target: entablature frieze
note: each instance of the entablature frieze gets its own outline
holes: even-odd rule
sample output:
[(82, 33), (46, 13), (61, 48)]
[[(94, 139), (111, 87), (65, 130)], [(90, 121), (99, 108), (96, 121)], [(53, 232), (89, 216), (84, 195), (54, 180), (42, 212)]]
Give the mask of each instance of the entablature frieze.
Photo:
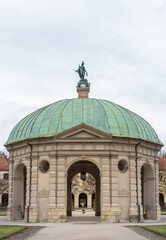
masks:
[(107, 156), (110, 155), (110, 151), (58, 151), (57, 154), (57, 156), (63, 155), (68, 156), (82, 156), (84, 153), (85, 157), (86, 155), (93, 156), (99, 156), (103, 155)]
[(58, 159), (61, 158), (66, 158), (67, 156), (67, 154), (61, 153), (57, 153), (57, 155), (56, 155)]
[(13, 157), (13, 161), (14, 163), (23, 162), (27, 162), (27, 159), (29, 162), (29, 158), (27, 157), (20, 157), (22, 156), (14, 158)]
[(110, 156), (111, 159), (116, 158), (117, 159), (119, 155), (118, 153), (112, 153), (111, 151)]
[(55, 152), (56, 153), (52, 153), (48, 155), (50, 159), (53, 159), (57, 158), (57, 153)]

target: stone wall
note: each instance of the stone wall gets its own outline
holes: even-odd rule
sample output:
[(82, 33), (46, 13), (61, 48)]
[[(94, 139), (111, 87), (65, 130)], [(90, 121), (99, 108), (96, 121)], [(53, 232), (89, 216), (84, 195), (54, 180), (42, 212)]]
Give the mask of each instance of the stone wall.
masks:
[[(14, 212), (14, 190), (15, 172), (19, 164), (24, 164), (26, 168), (26, 192), (24, 204), (25, 204), (25, 210), (24, 217), (26, 222), (27, 218), (27, 209), (29, 204), (30, 176), (30, 170), (32, 170), (31, 203), (29, 212), (30, 216), (30, 222), (38, 222), (42, 221), (55, 222), (63, 222), (67, 221), (67, 204), (68, 200), (67, 191), (67, 185), (68, 169), (75, 163), (79, 161), (88, 161), (94, 163), (100, 171), (100, 192), (98, 196), (100, 203), (101, 221), (106, 222), (137, 221), (136, 177), (135, 164), (135, 146), (139, 140), (112, 137), (99, 131), (83, 128), (76, 132), (69, 131), (64, 134), (60, 134), (59, 137), (53, 138), (34, 139), (29, 142), (33, 145), (32, 160), (32, 169), (30, 169), (30, 147), (24, 142), (18, 143), (8, 147), (10, 154), (9, 202), (8, 209), (8, 219), (15, 219)], [(148, 164), (151, 168), (153, 173), (154, 189), (154, 200), (153, 219), (159, 219), (158, 179), (157, 153), (161, 146), (152, 143), (142, 142), (138, 149), (138, 201), (140, 205), (140, 209), (142, 209), (141, 176), (141, 169), (144, 164)], [(49, 170), (43, 173), (39, 170), (40, 165), (43, 160), (49, 162)], [(118, 167), (118, 163), (122, 160), (127, 164), (127, 168), (126, 172), (121, 172)], [(143, 219), (143, 210), (141, 210), (141, 219)]]

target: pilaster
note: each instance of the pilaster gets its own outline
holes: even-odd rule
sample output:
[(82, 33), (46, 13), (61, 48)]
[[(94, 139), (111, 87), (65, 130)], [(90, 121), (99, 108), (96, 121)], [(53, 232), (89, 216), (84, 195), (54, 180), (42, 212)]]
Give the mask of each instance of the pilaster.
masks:
[(92, 196), (93, 195), (89, 194), (86, 196), (88, 197), (87, 202), (87, 206), (88, 208), (92, 208)]
[(37, 161), (38, 163), (38, 158), (37, 154), (33, 154), (32, 159), (32, 175), (31, 190), (31, 206), (29, 207), (34, 208), (38, 208), (38, 193), (37, 195), (38, 189), (38, 165)]
[[(27, 188), (26, 201), (25, 218), (27, 222), (27, 208), (29, 205), (30, 204), (28, 203), (31, 202), (29, 210), (29, 222), (33, 223), (38, 222), (39, 218), (38, 217), (39, 213), (38, 206), (38, 157), (37, 153), (33, 153), (32, 156), (32, 169), (30, 169), (30, 162), (29, 158), (27, 162), (28, 163), (27, 170)], [(30, 171), (32, 171), (31, 180), (31, 197), (30, 201), (29, 200), (30, 181), (30, 180)]]
[(56, 208), (56, 195), (57, 187), (56, 189), (57, 175), (57, 168), (56, 164), (57, 160), (57, 156), (53, 155), (50, 155), (50, 168), (49, 183), (49, 208)]
[(111, 158), (110, 169), (111, 173), (110, 177), (111, 191), (112, 192), (111, 199), (111, 207), (114, 208), (119, 208), (118, 190), (118, 181), (117, 166), (118, 162), (117, 164), (117, 155), (112, 155)]
[(65, 156), (60, 156), (59, 158), (58, 156), (57, 167), (57, 208), (65, 208), (66, 201), (65, 197), (66, 191), (65, 187), (66, 179), (65, 168), (66, 170), (65, 166), (66, 164), (65, 160)]
[(80, 195), (76, 194), (74, 196), (74, 208), (79, 208), (79, 196)]
[(14, 162), (13, 157), (10, 157), (9, 162), (9, 188), (8, 201), (7, 216), (7, 220), (12, 220), (13, 216), (13, 211), (12, 207), (13, 203), (13, 177), (14, 171), (13, 166), (14, 168)]
[[(114, 158), (110, 160), (109, 156), (102, 156), (101, 162), (102, 166), (101, 183), (101, 190), (102, 188), (101, 196), (102, 200), (101, 209), (101, 221), (104, 222), (119, 222), (119, 213), (120, 211), (118, 205), (118, 184), (117, 171), (117, 167), (116, 158)], [(111, 193), (111, 189), (112, 191), (112, 196)], [(114, 169), (113, 171), (110, 169)], [(111, 171), (111, 175), (110, 173)]]
[[(51, 194), (52, 192), (53, 196), (51, 196), (50, 203), (49, 201), (50, 206), (48, 210), (48, 221), (51, 222), (66, 222), (66, 217), (67, 219), (66, 212), (66, 197), (65, 199), (66, 193), (66, 176), (65, 172), (66, 168), (66, 161), (65, 156), (58, 156), (56, 159), (56, 164), (54, 163), (52, 158), (51, 163), (55, 169), (55, 174), (53, 173), (50, 178), (51, 184)], [(56, 190), (53, 189), (56, 184), (57, 186), (57, 188), (55, 188)], [(55, 204), (54, 202), (55, 199)]]
[[(130, 181), (129, 179), (130, 185), (129, 183), (130, 189), (130, 203), (129, 216), (129, 220), (132, 222), (137, 222), (138, 220), (138, 209), (136, 195), (136, 167), (135, 158), (134, 154), (130, 156), (129, 169), (129, 175)], [(141, 176), (140, 172), (139, 174), (138, 172), (138, 178), (142, 177)], [(139, 193), (141, 193), (140, 190)], [(141, 201), (140, 204), (141, 206)], [(139, 164), (137, 165), (139, 166)], [(137, 168), (139, 169), (139, 167)], [(139, 163), (139, 160), (138, 161)]]
[(157, 157), (154, 161), (154, 167), (155, 183), (155, 211), (154, 215), (155, 213), (155, 218), (156, 220), (160, 220), (161, 219), (160, 212), (159, 197), (159, 179), (158, 174), (159, 172), (158, 159)]
[(102, 168), (101, 180), (102, 198), (102, 208), (109, 208), (110, 206), (110, 172), (109, 157), (107, 156), (102, 156), (101, 161), (101, 170)]

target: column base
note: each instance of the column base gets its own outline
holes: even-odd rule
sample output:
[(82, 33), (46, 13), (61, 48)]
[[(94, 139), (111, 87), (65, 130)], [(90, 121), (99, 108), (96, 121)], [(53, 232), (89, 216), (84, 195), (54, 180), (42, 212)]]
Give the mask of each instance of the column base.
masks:
[[(30, 206), (29, 211), (29, 223), (37, 223), (39, 221), (39, 217), (37, 216), (39, 216), (39, 212), (38, 208), (31, 208)], [(25, 210), (25, 215), (24, 219), (27, 223), (27, 207)]]
[(63, 223), (67, 221), (66, 210), (66, 208), (49, 208), (48, 211), (48, 222), (59, 222)]
[(120, 208), (116, 207), (118, 208), (102, 208), (101, 211), (101, 222), (107, 222), (116, 223), (120, 222)]
[[(132, 222), (138, 222), (138, 207), (136, 206), (132, 207), (131, 206), (129, 213), (129, 221)], [(144, 221), (143, 220), (143, 211), (142, 213), (143, 209), (142, 211), (142, 206), (140, 206), (140, 222)]]
[(155, 208), (155, 213), (156, 217), (155, 215), (156, 219), (157, 220), (161, 220), (161, 210), (160, 205), (157, 205)]
[(7, 208), (7, 220), (12, 220), (13, 219), (12, 216), (12, 208)]

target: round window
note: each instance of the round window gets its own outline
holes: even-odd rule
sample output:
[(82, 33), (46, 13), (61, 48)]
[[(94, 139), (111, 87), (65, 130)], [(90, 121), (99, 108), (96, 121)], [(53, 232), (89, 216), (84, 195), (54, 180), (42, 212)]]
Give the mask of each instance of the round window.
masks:
[(44, 160), (43, 160), (40, 162), (39, 169), (42, 173), (46, 173), (49, 169), (50, 165), (48, 161)]
[(127, 171), (128, 169), (128, 164), (126, 160), (120, 160), (118, 164), (118, 167), (119, 171), (123, 173)]

